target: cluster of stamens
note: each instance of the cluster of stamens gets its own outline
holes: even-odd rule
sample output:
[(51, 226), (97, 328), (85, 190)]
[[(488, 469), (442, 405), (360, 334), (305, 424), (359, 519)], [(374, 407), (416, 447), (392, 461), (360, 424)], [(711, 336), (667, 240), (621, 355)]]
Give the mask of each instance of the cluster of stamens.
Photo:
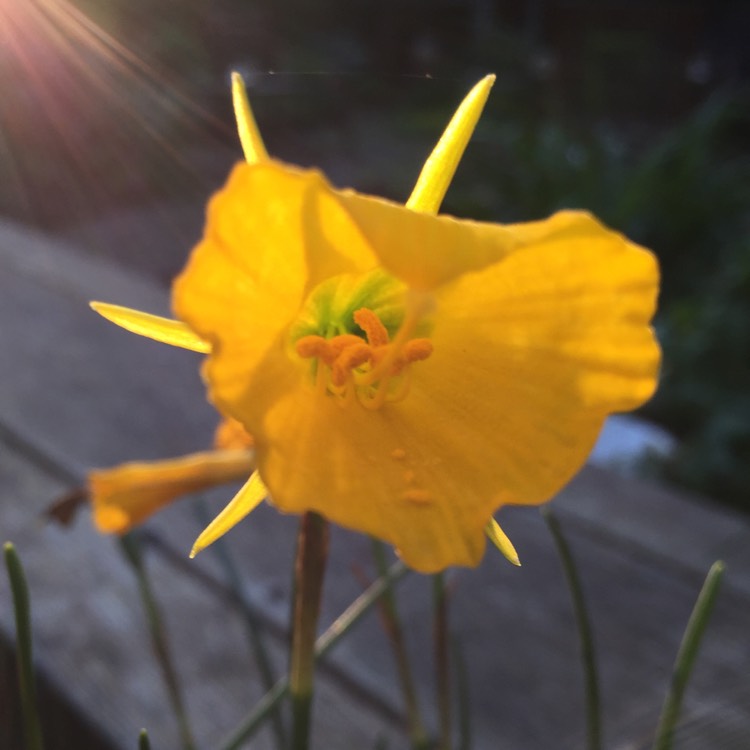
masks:
[(432, 344), (428, 338), (408, 338), (409, 331), (403, 326), (392, 342), (386, 328), (375, 312), (367, 308), (362, 308), (353, 313), (354, 322), (365, 332), (366, 340), (354, 334), (341, 334), (328, 339), (318, 335), (308, 335), (296, 340), (295, 347), (297, 354), (304, 359), (316, 359), (316, 386), (319, 390), (341, 398), (344, 403), (356, 396), (361, 403), (368, 408), (377, 409), (387, 401), (396, 401), (405, 397), (409, 389), (409, 366), (415, 362), (427, 359), (433, 352)]

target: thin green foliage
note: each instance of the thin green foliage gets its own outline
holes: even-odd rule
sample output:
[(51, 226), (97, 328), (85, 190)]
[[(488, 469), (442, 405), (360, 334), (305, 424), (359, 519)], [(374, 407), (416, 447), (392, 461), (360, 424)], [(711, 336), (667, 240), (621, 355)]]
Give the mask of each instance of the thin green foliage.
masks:
[(452, 637), (451, 642), (451, 648), (456, 679), (458, 739), (457, 750), (471, 750), (472, 743), (469, 680), (461, 643), (457, 637)]
[(136, 577), (139, 591), (144, 608), (155, 655), (160, 666), (169, 697), (178, 724), (183, 750), (194, 750), (195, 745), (184, 703), (177, 673), (169, 648), (168, 641), (161, 613), (149, 579), (136, 533), (132, 532), (120, 537), (120, 546), (125, 558), (130, 564)]
[[(408, 730), (412, 750), (425, 750), (429, 745), (429, 740), (421, 714), (413, 675), (395, 595), (393, 589), (388, 589), (381, 598), (379, 607), (384, 627), (392, 648), (407, 714)], [(381, 578), (387, 574), (385, 546), (380, 540), (372, 539), (373, 556), (378, 574)]]
[(710, 568), (688, 622), (677, 656), (673, 670), (670, 687), (664, 703), (655, 736), (653, 750), (672, 750), (675, 730), (680, 715), (684, 694), (710, 617), (713, 610), (721, 581), (725, 571), (725, 564), (721, 561), (717, 561)]
[(432, 576), (433, 588), (433, 631), (436, 679), (436, 696), (438, 715), (439, 733), (438, 750), (452, 750), (452, 716), (448, 628), (448, 605), (444, 573), (438, 573)]
[(4, 557), (11, 588), (15, 616), (17, 649), (18, 676), (24, 727), (25, 742), (27, 750), (42, 750), (43, 742), (37, 702), (33, 665), (31, 615), (29, 594), (26, 579), (22, 565), (13, 544), (9, 542), (4, 545)]
[(139, 745), (138, 743), (139, 750), (151, 750), (151, 745), (147, 730), (145, 728), (140, 730), (139, 737)]
[(559, 522), (548, 505), (541, 508), (542, 515), (553, 537), (563, 568), (570, 592), (578, 630), (585, 684), (586, 721), (587, 725), (587, 750), (601, 750), (602, 740), (601, 706), (598, 673), (593, 633), (578, 572), (568, 544), (562, 532)]
[[(407, 573), (408, 569), (400, 560), (389, 568), (387, 575), (380, 578), (368, 587), (329, 627), (317, 640), (315, 646), (315, 660), (323, 658), (338, 642), (379, 600), (387, 591)], [(261, 700), (228, 738), (219, 744), (219, 750), (237, 750), (255, 734), (278, 704), (289, 693), (289, 678), (283, 676)]]

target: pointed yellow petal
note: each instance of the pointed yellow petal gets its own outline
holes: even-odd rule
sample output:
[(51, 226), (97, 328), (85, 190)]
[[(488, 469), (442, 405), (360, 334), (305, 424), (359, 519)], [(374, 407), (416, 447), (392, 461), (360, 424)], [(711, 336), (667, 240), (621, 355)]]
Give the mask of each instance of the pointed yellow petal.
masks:
[(231, 76), (233, 105), (240, 142), (247, 162), (252, 164), (269, 158), (263, 142), (252, 111), (244, 82), (240, 74), (236, 72), (232, 72)]
[(491, 518), (485, 529), (487, 536), (494, 545), (508, 561), (515, 565), (520, 567), (521, 565), (517, 552), (509, 539), (495, 519)]
[(192, 558), (227, 532), (261, 503), (266, 497), (268, 492), (259, 475), (256, 471), (224, 509), (199, 536), (192, 548), (190, 556)]
[(242, 479), (253, 470), (254, 460), (252, 451), (213, 451), (193, 454), (174, 459), (151, 462), (131, 462), (114, 467), (90, 472), (88, 482), (92, 505), (94, 523), (100, 532), (123, 534), (144, 521), (151, 515), (181, 496)]
[(433, 151), (425, 163), (412, 193), (405, 206), (411, 210), (427, 213), (437, 213), (467, 145), (475, 128), (495, 79), (495, 75), (488, 75), (474, 86), (458, 108)]
[(91, 308), (111, 322), (131, 332), (174, 346), (205, 354), (211, 351), (210, 343), (201, 338), (182, 322), (157, 316), (133, 309), (111, 304), (94, 301), (90, 303)]

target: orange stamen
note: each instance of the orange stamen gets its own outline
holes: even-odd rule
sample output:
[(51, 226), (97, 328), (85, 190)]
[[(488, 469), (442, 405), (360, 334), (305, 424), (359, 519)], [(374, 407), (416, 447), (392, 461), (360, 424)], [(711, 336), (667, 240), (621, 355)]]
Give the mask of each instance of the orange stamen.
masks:
[(409, 393), (411, 385), (411, 371), (407, 368), (397, 385), (396, 391), (389, 392), (388, 397), (389, 402), (397, 402), (403, 400)]
[(338, 397), (340, 405), (345, 406), (355, 397), (361, 405), (371, 410), (379, 409), (388, 401), (398, 401), (408, 395), (410, 387), (409, 364), (429, 358), (433, 352), (433, 345), (428, 338), (408, 338), (416, 324), (422, 305), (416, 305), (407, 311), (407, 316), (392, 342), (385, 326), (373, 310), (363, 307), (353, 312), (353, 319), (366, 335), (367, 343), (359, 336), (352, 334), (340, 334), (329, 339), (316, 335), (303, 336), (294, 344), (299, 357), (318, 359), (318, 364), (315, 379), (318, 390)]
[(365, 333), (369, 344), (373, 347), (385, 346), (389, 341), (389, 335), (387, 330), (375, 312), (367, 308), (362, 308), (354, 312), (353, 317), (355, 322)]
[[(403, 372), (405, 367), (413, 362), (425, 360), (432, 354), (434, 348), (430, 340), (425, 338), (408, 340), (399, 352), (392, 358), (391, 371), (392, 375), (399, 375)], [(375, 363), (381, 360), (376, 358)]]
[(378, 366), (381, 361), (390, 353), (392, 347), (389, 343), (388, 345), (382, 345), (377, 347), (373, 347), (372, 356), (372, 361), (373, 367)]
[(406, 363), (410, 363), (424, 360), (430, 357), (434, 350), (432, 342), (426, 338), (416, 338), (408, 341), (404, 344), (401, 355)]
[(344, 349), (338, 356), (333, 364), (331, 375), (331, 381), (334, 386), (339, 387), (345, 385), (349, 377), (350, 371), (363, 364), (369, 360), (371, 356), (371, 350), (369, 346), (358, 339), (359, 344), (354, 344)]
[(386, 354), (368, 374), (367, 380), (361, 384), (373, 384), (379, 380), (388, 373), (393, 374), (399, 374), (394, 371), (394, 363), (398, 357), (402, 348), (408, 340), (419, 320), (426, 310), (429, 304), (429, 297), (422, 295), (413, 297), (412, 304), (407, 305), (406, 315), (392, 343), (387, 349)]
[(295, 350), (299, 356), (306, 359), (313, 358), (323, 358), (328, 349), (328, 341), (321, 336), (315, 335), (310, 335), (302, 337), (295, 342)]
[(363, 344), (362, 339), (358, 336), (351, 334), (343, 334), (332, 337), (328, 342), (326, 364), (332, 365), (342, 352), (349, 347)]

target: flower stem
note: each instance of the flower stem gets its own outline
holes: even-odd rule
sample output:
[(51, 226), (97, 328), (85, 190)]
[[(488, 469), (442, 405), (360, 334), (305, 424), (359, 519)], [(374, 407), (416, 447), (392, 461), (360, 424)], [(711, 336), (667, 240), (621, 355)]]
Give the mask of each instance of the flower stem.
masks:
[(661, 713), (652, 750), (670, 750), (673, 745), (675, 727), (680, 714), (683, 696), (710, 616), (713, 610), (719, 586), (725, 570), (725, 564), (721, 561), (716, 561), (709, 570), (687, 625), (673, 669), (671, 685)]
[[(401, 561), (397, 561), (389, 569), (387, 574), (371, 584), (329, 627), (317, 640), (315, 646), (315, 660), (323, 658), (354, 625), (372, 608), (394, 583), (401, 579), (409, 570)], [(226, 740), (219, 745), (220, 750), (237, 750), (241, 745), (252, 737), (289, 691), (289, 678), (283, 676), (261, 700)]]
[(12, 594), (16, 626), (18, 677), (24, 726), (25, 746), (28, 750), (42, 750), (43, 746), (41, 727), (39, 721), (33, 666), (31, 621), (29, 593), (23, 568), (14, 546), (9, 542), (4, 545), (4, 557)]
[(541, 508), (542, 515), (551, 533), (557, 549), (569, 587), (579, 635), (585, 682), (588, 750), (600, 750), (602, 741), (601, 736), (601, 710), (598, 673), (592, 628), (576, 566), (569, 547), (560, 527), (559, 522), (548, 505)]
[(147, 573), (141, 550), (140, 542), (135, 531), (120, 537), (120, 545), (124, 555), (133, 569), (144, 608), (155, 654), (161, 668), (168, 694), (178, 724), (182, 747), (186, 750), (194, 750), (195, 744), (188, 719), (176, 670), (170, 651), (162, 616)]
[(437, 702), (439, 718), (439, 750), (449, 750), (452, 746), (452, 728), (449, 653), (447, 601), (444, 573), (438, 573), (433, 576), (433, 612)]
[[(388, 589), (380, 600), (380, 610), (385, 629), (393, 650), (407, 714), (408, 729), (412, 750), (425, 750), (430, 744), (420, 712), (415, 685), (393, 589)], [(387, 570), (384, 544), (378, 540), (372, 539), (373, 555), (379, 577), (386, 576)]]
[(323, 581), (328, 552), (329, 531), (327, 521), (316, 513), (306, 512), (301, 519), (296, 558), (289, 687), (292, 700), (292, 750), (307, 750), (309, 743), (311, 709), (312, 705), (316, 631), (320, 608)]

